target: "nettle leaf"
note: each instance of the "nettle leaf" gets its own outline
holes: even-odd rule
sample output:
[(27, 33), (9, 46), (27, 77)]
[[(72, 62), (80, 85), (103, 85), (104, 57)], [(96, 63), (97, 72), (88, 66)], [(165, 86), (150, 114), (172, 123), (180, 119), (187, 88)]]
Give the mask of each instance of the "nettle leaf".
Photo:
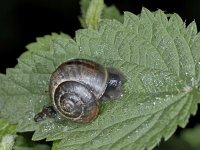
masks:
[(52, 150), (57, 150), (60, 142), (59, 140), (57, 141), (58, 140), (54, 141), (52, 146)]
[(62, 33), (58, 34), (59, 33), (53, 33), (50, 35), (45, 35), (44, 37), (40, 37), (36, 38), (36, 42), (31, 43), (26, 46), (26, 47), (28, 51), (23, 53), (21, 57), (29, 57), (30, 54), (31, 56), (30, 50), (31, 52), (38, 51), (49, 51), (50, 49), (50, 44), (52, 40), (57, 39), (70, 39), (70, 36), (66, 34)]
[[(75, 41), (67, 38), (55, 39), (48, 44), (50, 48), (46, 51), (29, 51), (27, 57), (20, 57), (17, 67), (12, 69), (8, 69), (6, 75), (0, 75), (0, 82), (0, 115), (8, 119), (12, 123), (18, 124), (17, 132), (34, 131), (33, 140), (38, 140), (46, 138), (46, 140), (61, 140), (61, 143), (56, 143), (56, 147), (61, 150), (66, 149), (129, 149), (140, 150), (145, 148), (151, 149), (157, 145), (164, 136), (165, 141), (173, 134), (178, 126), (185, 127), (191, 114), (195, 115), (199, 99), (200, 61), (200, 36), (197, 32), (196, 25), (193, 21), (187, 28), (185, 24), (177, 14), (173, 14), (168, 18), (161, 9), (153, 13), (144, 8), (139, 16), (126, 12), (124, 14), (124, 24), (114, 20), (103, 20), (99, 26), (98, 30), (88, 29), (77, 30), (76, 34)], [(51, 104), (50, 100), (48, 90), (50, 76), (57, 66), (71, 58), (83, 58), (93, 60), (103, 65), (118, 68), (125, 74), (127, 81), (124, 86), (124, 95), (119, 101), (102, 101), (99, 115), (96, 120), (89, 124), (84, 125), (65, 120), (59, 118), (51, 119), (36, 123), (33, 118), (43, 107)]]
[(10, 124), (5, 120), (1, 118), (0, 119), (0, 142), (1, 140), (5, 135), (10, 134), (15, 134), (16, 133), (16, 129), (15, 131), (16, 128), (16, 125), (12, 125)]
[(121, 22), (123, 22), (123, 16), (120, 12), (115, 5), (110, 5), (112, 6), (105, 6), (102, 13), (102, 18), (109, 19), (115, 19)]
[(28, 44), (26, 47), (29, 51), (40, 51), (49, 50), (50, 48), (49, 44), (50, 42), (51, 41), (55, 39), (70, 39), (70, 36), (63, 33), (59, 34), (55, 33), (50, 34), (52, 35), (47, 35), (43, 37), (40, 37), (35, 40), (38, 42)]
[(14, 143), (16, 135), (15, 137), (15, 135), (7, 134), (4, 136), (3, 136), (1, 141), (0, 142), (0, 149), (3, 150), (12, 150), (13, 148)]
[(17, 136), (15, 140), (15, 142), (13, 148), (15, 150), (49, 150), (51, 149), (50, 146), (44, 144), (38, 143), (31, 141), (29, 141), (31, 140), (22, 136)]
[(103, 7), (104, 9), (104, 4), (103, 0), (91, 0), (91, 1), (87, 10), (85, 18), (85, 23), (88, 28), (95, 29), (97, 28), (98, 24), (100, 21), (100, 17), (102, 13)]
[(92, 28), (96, 29), (98, 24), (101, 19), (101, 18), (106, 19), (115, 19), (122, 22), (123, 21), (123, 17), (120, 13), (118, 9), (117, 9), (115, 5), (107, 6), (104, 2), (103, 0), (82, 0), (80, 1), (81, 9), (81, 14), (82, 14), (80, 18), (79, 19), (81, 23), (82, 27), (87, 28)]
[(88, 7), (89, 7), (91, 0), (80, 0), (81, 12), (82, 18), (85, 19)]

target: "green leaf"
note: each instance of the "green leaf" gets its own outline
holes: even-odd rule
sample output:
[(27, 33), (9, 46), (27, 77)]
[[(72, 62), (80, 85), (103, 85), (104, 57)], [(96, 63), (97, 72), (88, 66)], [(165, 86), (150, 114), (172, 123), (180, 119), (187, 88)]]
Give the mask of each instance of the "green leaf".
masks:
[(3, 150), (12, 150), (13, 148), (15, 137), (15, 135), (12, 135), (8, 134), (4, 136), (3, 137), (0, 143), (0, 149)]
[[(38, 140), (46, 138), (46, 140), (62, 140), (57, 146), (59, 149), (121, 149), (132, 150), (151, 149), (157, 145), (163, 137), (166, 141), (172, 135), (178, 126), (185, 127), (191, 114), (195, 115), (197, 108), (197, 103), (199, 103), (199, 98), (200, 62), (200, 36), (197, 32), (196, 26), (194, 22), (187, 27), (178, 15), (174, 13), (169, 19), (163, 11), (159, 10), (153, 13), (144, 8), (139, 16), (137, 16), (126, 11), (124, 15), (124, 23), (115, 20), (103, 19), (99, 25), (98, 30), (89, 29), (77, 30), (75, 40), (69, 39), (55, 39), (47, 44), (50, 48), (45, 51), (29, 51), (27, 57), (19, 57), (17, 68), (8, 69), (6, 75), (0, 75), (0, 110), (1, 108), (0, 116), (7, 118), (10, 122), (18, 124), (17, 132), (34, 131), (33, 140)], [(80, 58), (89, 59), (106, 66), (114, 67), (119, 69), (125, 74), (127, 81), (124, 86), (124, 95), (119, 101), (102, 101), (99, 115), (96, 120), (89, 124), (85, 125), (80, 124), (58, 118), (50, 119), (36, 123), (33, 119), (35, 114), (42, 110), (43, 106), (50, 105), (50, 100), (48, 91), (50, 75), (59, 64), (73, 58)]]
[(50, 35), (45, 35), (44, 37), (40, 37), (36, 38), (36, 42), (31, 43), (26, 46), (26, 47), (28, 50), (27, 52), (23, 53), (21, 57), (31, 57), (29, 56), (30, 54), (29, 50), (30, 51), (32, 52), (37, 51), (49, 51), (50, 49), (50, 47), (52, 40), (57, 39), (70, 39), (70, 36), (66, 34), (62, 33), (58, 34), (57, 33), (53, 33)]
[(115, 5), (107, 6), (105, 4), (105, 6), (102, 13), (102, 18), (105, 19), (115, 19), (121, 22), (123, 22), (123, 17), (120, 12)]
[(51, 149), (48, 145), (36, 143), (37, 142), (30, 141), (30, 139), (26, 138), (25, 138), (22, 136), (13, 135), (9, 134), (6, 134), (2, 139), (0, 143), (0, 149), (3, 150), (39, 150), (37, 149), (42, 150), (49, 150)]
[(43, 37), (40, 37), (35, 40), (38, 42), (28, 44), (26, 47), (29, 51), (39, 51), (48, 50), (50, 49), (49, 44), (49, 42), (55, 39), (68, 39), (71, 37), (63, 33), (59, 34), (55, 33), (50, 34), (52, 35), (47, 35)]
[(1, 118), (0, 119), (0, 141), (2, 138), (3, 137), (8, 134), (15, 134), (16, 130), (16, 125), (12, 125), (10, 124), (5, 120)]
[(97, 28), (98, 24), (100, 21), (101, 16), (104, 5), (104, 1), (102, 0), (91, 0), (90, 4), (87, 10), (85, 18), (85, 22), (88, 28), (95, 29)]
[(80, 0), (81, 11), (81, 15), (83, 19), (85, 19), (88, 8), (90, 4), (91, 0)]
[(193, 147), (193, 149), (198, 150), (200, 146), (200, 141), (199, 137), (200, 133), (200, 125), (197, 126), (191, 129), (184, 130), (181, 134), (181, 138)]
[(14, 150), (49, 150), (51, 149), (50, 146), (44, 144), (40, 144), (32, 141), (30, 141), (30, 139), (25, 138), (22, 136), (17, 136), (16, 141), (15, 139), (15, 143), (13, 147)]
[(93, 0), (95, 1), (89, 0), (81, 0), (80, 2), (81, 8), (81, 12), (82, 16), (79, 19), (81, 23), (82, 27), (86, 28), (90, 27), (96, 29), (101, 18), (106, 19), (115, 19), (122, 22), (123, 18), (123, 17), (120, 13), (118, 9), (113, 5), (108, 7), (105, 3), (104, 5), (102, 0)]
[(57, 140), (53, 142), (52, 150), (57, 150), (58, 148), (58, 146), (60, 142), (60, 140)]

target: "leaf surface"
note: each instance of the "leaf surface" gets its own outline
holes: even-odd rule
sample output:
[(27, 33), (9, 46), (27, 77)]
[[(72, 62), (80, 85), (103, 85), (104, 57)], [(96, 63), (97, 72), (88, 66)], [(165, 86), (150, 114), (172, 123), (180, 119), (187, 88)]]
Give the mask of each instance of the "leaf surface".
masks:
[(13, 134), (13, 136), (16, 132), (15, 128), (16, 130), (16, 126), (14, 125), (9, 124), (6, 120), (2, 119), (0, 119), (0, 142), (1, 140), (5, 135), (9, 134)]
[(82, 26), (82, 27), (87, 28), (92, 28), (96, 29), (98, 25), (100, 20), (103, 19), (115, 19), (122, 22), (123, 18), (123, 17), (120, 13), (118, 9), (114, 5), (108, 6), (104, 3), (104, 5), (102, 0), (82, 0), (80, 1), (81, 9), (81, 17), (79, 17), (80, 22)]
[[(51, 40), (46, 43), (50, 50), (44, 51), (33, 51), (27, 52), (27, 57), (19, 57), (19, 62), (16, 68), (8, 69), (7, 74), (0, 76), (0, 88), (1, 116), (7, 118), (10, 122), (18, 124), (18, 132), (34, 131), (33, 140), (40, 140), (45, 138), (48, 140), (62, 140), (55, 145), (60, 149), (113, 149), (140, 150), (145, 148), (151, 149), (157, 145), (163, 136), (166, 141), (172, 135), (178, 126), (185, 127), (191, 114), (195, 115), (199, 98), (199, 90), (198, 88), (200, 76), (200, 62), (199, 64), (200, 56), (200, 36), (197, 32), (196, 26), (194, 22), (187, 27), (178, 15), (174, 13), (169, 19), (163, 11), (159, 10), (153, 13), (144, 8), (139, 16), (137, 16), (126, 11), (124, 15), (124, 23), (113, 20), (103, 19), (99, 26), (98, 30), (88, 29), (83, 29), (76, 32), (75, 40), (68, 38), (60, 38)], [(101, 106), (99, 115), (96, 120), (89, 124), (85, 125), (74, 123), (70, 121), (58, 118), (46, 120), (38, 123), (34, 122), (33, 117), (45, 106), (50, 105), (50, 100), (48, 90), (50, 76), (57, 66), (66, 61), (74, 58), (80, 58), (89, 59), (110, 67), (114, 67), (120, 70), (125, 74), (127, 81), (124, 86), (124, 96), (120, 99), (116, 101), (100, 101)]]

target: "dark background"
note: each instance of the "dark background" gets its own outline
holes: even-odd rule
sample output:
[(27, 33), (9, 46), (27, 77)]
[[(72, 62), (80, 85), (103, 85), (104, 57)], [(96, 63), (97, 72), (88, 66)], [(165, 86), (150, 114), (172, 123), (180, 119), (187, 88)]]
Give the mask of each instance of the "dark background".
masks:
[[(26, 50), (25, 47), (28, 43), (34, 42), (36, 37), (39, 37), (48, 34), (52, 32), (63, 32), (68, 34), (74, 37), (74, 34), (77, 29), (81, 28), (78, 18), (80, 14), (79, 0), (0, 0), (0, 72), (5, 74), (5, 69), (9, 67), (14, 67), (17, 62), (17, 58)], [(134, 0), (104, 0), (109, 5), (114, 4), (118, 7), (121, 12), (126, 11), (130, 11), (136, 14), (140, 13), (142, 6), (147, 8), (152, 11), (159, 9), (157, 8), (164, 10), (168, 13), (178, 13), (187, 24), (194, 20), (196, 20), (198, 28), (200, 28), (200, 0)], [(198, 115), (190, 119), (190, 123), (187, 127), (193, 127), (196, 121), (199, 118), (200, 114), (199, 112)]]

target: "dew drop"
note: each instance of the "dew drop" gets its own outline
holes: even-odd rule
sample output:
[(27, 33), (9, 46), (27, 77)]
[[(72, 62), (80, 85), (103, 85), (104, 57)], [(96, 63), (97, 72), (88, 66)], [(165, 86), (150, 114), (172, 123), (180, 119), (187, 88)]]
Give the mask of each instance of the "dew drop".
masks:
[(115, 130), (119, 131), (122, 129), (118, 128)]
[(66, 125), (63, 129), (63, 132), (67, 132), (70, 128), (67, 126)]
[(82, 47), (79, 47), (79, 51), (82, 52)]
[(184, 92), (188, 93), (191, 92), (193, 88), (187, 85), (183, 88)]
[(138, 103), (139, 106), (142, 106), (144, 104), (142, 103)]
[(127, 108), (124, 108), (123, 111), (125, 114), (128, 112)]
[(28, 119), (29, 121), (33, 120), (35, 114), (33, 112), (29, 112), (27, 113)]
[(54, 129), (55, 127), (55, 125), (50, 122), (51, 123), (47, 123), (45, 124), (43, 129), (42, 132), (46, 132), (46, 133)]
[(195, 80), (192, 76), (191, 81), (191, 82), (194, 87), (195, 83)]
[(160, 97), (157, 97), (154, 99), (159, 100), (160, 100)]

